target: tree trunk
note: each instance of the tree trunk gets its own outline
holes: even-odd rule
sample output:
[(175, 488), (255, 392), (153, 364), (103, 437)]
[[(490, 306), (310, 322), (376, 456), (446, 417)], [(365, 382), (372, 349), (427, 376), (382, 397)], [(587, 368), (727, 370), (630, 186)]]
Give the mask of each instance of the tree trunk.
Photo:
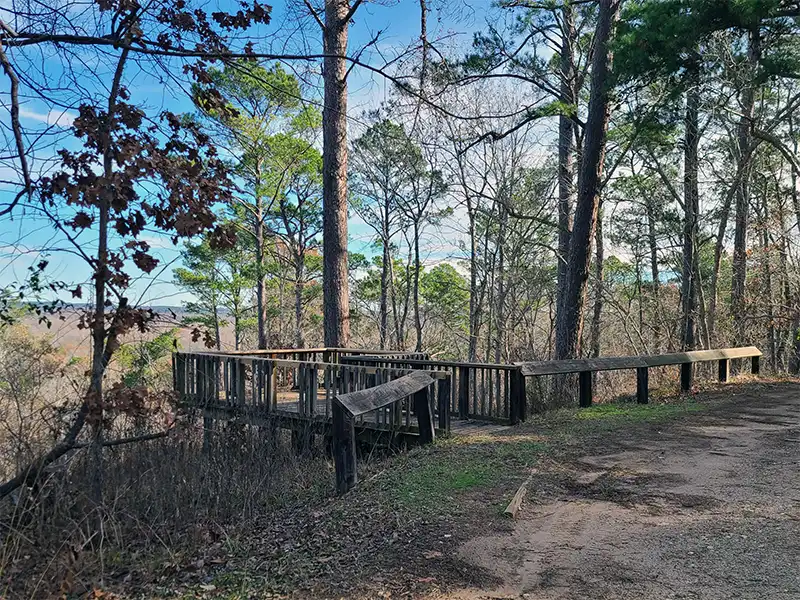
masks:
[[(785, 288), (786, 305), (790, 307), (792, 317), (791, 326), (792, 347), (790, 356), (788, 361), (790, 373), (795, 375), (800, 374), (800, 308), (797, 301), (797, 294), (792, 295), (787, 273)], [(800, 199), (797, 188), (798, 174), (793, 167), (791, 174), (791, 181), (792, 187), (791, 191), (792, 205), (796, 219), (796, 225), (800, 230)], [(798, 142), (794, 133), (793, 118), (791, 114), (788, 119), (789, 133), (792, 140), (794, 155), (798, 153)], [(789, 252), (787, 240), (790, 229), (782, 227), (784, 233), (784, 249), (783, 256), (787, 257)]]
[(468, 206), (470, 246), (470, 281), (469, 304), (469, 334), (468, 355), (467, 360), (474, 363), (477, 359), (477, 353), (479, 330), (479, 309), (477, 283), (477, 248), (476, 237), (475, 214), (471, 206)]
[(381, 270), (380, 309), (379, 310), (379, 327), (380, 349), (386, 349), (388, 334), (388, 293), (390, 285), (391, 254), (388, 242), (384, 237), (383, 246), (383, 256)]
[(595, 357), (599, 357), (601, 353), (601, 332), (604, 288), (604, 256), (602, 202), (598, 208), (595, 236), (595, 243), (596, 249), (595, 260), (594, 303), (590, 337), (591, 341), (590, 356)]
[[(750, 167), (744, 167), (746, 171), (742, 177), (736, 190), (734, 246), (733, 251), (733, 270), (731, 300), (731, 308), (734, 321), (734, 344), (743, 346), (746, 342), (746, 315), (745, 304), (747, 265), (747, 231), (748, 223)], [(755, 84), (753, 80), (757, 72), (760, 52), (759, 34), (757, 29), (750, 32), (748, 51), (748, 76), (751, 80), (742, 92), (742, 111), (737, 130), (737, 138), (738, 152), (741, 168), (743, 161), (747, 160), (747, 149), (751, 146), (755, 100)]]
[(583, 309), (585, 302), (592, 244), (596, 222), (610, 108), (610, 74), (613, 58), (610, 41), (619, 11), (619, 2), (615, 0), (600, 0), (594, 40), (594, 54), (592, 60), (591, 87), (582, 151), (577, 200), (572, 232), (570, 239), (567, 270), (562, 297), (562, 310), (558, 313), (556, 327), (556, 359), (576, 358), (579, 354), (583, 323)]
[[(113, 174), (114, 155), (112, 143), (112, 134), (120, 85), (128, 50), (123, 50), (117, 65), (108, 100), (108, 109), (103, 134), (103, 172), (106, 184), (99, 195), (98, 236), (97, 260), (94, 275), (94, 311), (92, 327), (92, 358), (89, 393), (87, 397), (88, 407), (87, 420), (91, 427), (91, 437), (90, 452), (92, 465), (91, 490), (92, 499), (98, 507), (103, 503), (103, 455), (102, 450), (103, 438), (104, 400), (103, 380), (107, 364), (106, 329), (106, 287), (109, 276), (108, 261), (108, 231), (111, 205), (116, 191), (113, 186)], [(97, 532), (102, 532), (102, 514), (99, 513)], [(117, 311), (123, 308), (119, 305)]]
[(697, 238), (699, 198), (698, 181), (699, 157), (698, 158), (699, 132), (700, 77), (698, 61), (696, 57), (688, 73), (689, 87), (686, 94), (684, 154), (684, 209), (681, 293), (681, 346), (684, 351), (693, 349), (696, 344), (696, 335), (695, 312), (696, 307), (695, 266), (695, 253)]
[(726, 197), (721, 208), (720, 220), (715, 245), (714, 263), (709, 286), (710, 290), (709, 296), (708, 325), (709, 337), (713, 340), (716, 326), (718, 297), (718, 283), (722, 254), (724, 250), (724, 242), (730, 210), (732, 197)]
[(757, 221), (757, 230), (761, 247), (759, 288), (763, 293), (762, 300), (766, 314), (766, 333), (765, 346), (768, 350), (769, 362), (774, 372), (777, 370), (778, 358), (778, 337), (775, 325), (776, 317), (775, 311), (776, 301), (773, 295), (773, 288), (772, 267), (770, 258), (771, 248), (771, 241), (769, 233), (769, 209), (768, 196), (769, 192), (768, 185), (764, 181), (758, 198), (754, 199), (754, 208)]
[(392, 305), (392, 309), (395, 331), (395, 349), (402, 349), (402, 345), (404, 336), (400, 310), (398, 306), (398, 297), (395, 283), (394, 264), (391, 260), (389, 263), (389, 288)]
[(261, 183), (260, 170), (257, 166), (257, 172), (255, 180), (255, 234), (256, 274), (257, 284), (256, 293), (257, 315), (258, 349), (268, 349), (267, 324), (266, 275), (265, 261), (266, 255), (264, 228), (264, 214), (263, 197), (259, 190)]
[(303, 252), (299, 252), (295, 258), (295, 342), (296, 348), (305, 348), (305, 342), (303, 328), (303, 292), (305, 276), (305, 257)]
[[(573, 157), (574, 123), (570, 117), (563, 115), (559, 118), (558, 153), (558, 232), (557, 298), (562, 298), (566, 276), (571, 228), (571, 216), (573, 197)], [(575, 37), (574, 9), (567, 5), (562, 9), (563, 29), (561, 37), (560, 62), (560, 89), (561, 101), (577, 108), (577, 100), (575, 90), (575, 73), (572, 43)]]
[(323, 75), (324, 85), (323, 133), (323, 292), (324, 345), (328, 347), (347, 347), (350, 335), (347, 240), (347, 160), (348, 156), (347, 139), (347, 89), (345, 56), (347, 51), (350, 6), (348, 0), (325, 0), (325, 26), (323, 32), (323, 43), (325, 54)]
[(648, 247), (649, 251), (652, 293), (652, 305), (650, 317), (652, 323), (653, 339), (653, 351), (658, 354), (661, 350), (661, 315), (659, 314), (660, 300), (660, 275), (658, 259), (658, 246), (656, 234), (656, 219), (654, 203), (654, 199), (649, 196), (644, 198), (647, 217), (648, 236)]
[(497, 293), (495, 303), (495, 327), (494, 360), (497, 364), (503, 362), (503, 349), (506, 342), (506, 318), (505, 302), (507, 290), (506, 280), (505, 257), (507, 231), (509, 215), (503, 202), (498, 206), (499, 216), (499, 223), (497, 243), (497, 265), (495, 270), (497, 281)]
[(415, 325), (416, 337), (415, 352), (421, 352), (423, 347), (421, 313), (420, 315), (419, 286), (421, 265), (420, 254), (420, 240), (419, 223), (416, 219), (413, 224), (414, 236), (414, 262), (413, 285), (413, 304)]

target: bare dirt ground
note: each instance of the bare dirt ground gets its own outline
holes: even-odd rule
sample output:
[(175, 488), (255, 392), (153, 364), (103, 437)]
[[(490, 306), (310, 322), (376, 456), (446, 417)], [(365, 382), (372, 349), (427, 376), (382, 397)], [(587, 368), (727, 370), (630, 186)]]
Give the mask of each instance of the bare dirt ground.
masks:
[(746, 386), (734, 392), (735, 398), (697, 415), (667, 423), (611, 430), (605, 435), (597, 436), (583, 452), (562, 460), (543, 460), (535, 469), (526, 501), (511, 531), (471, 539), (457, 550), (460, 559), (492, 575), (486, 589), (465, 589), (438, 596), (450, 600), (523, 599), (800, 599), (800, 386), (796, 383)]

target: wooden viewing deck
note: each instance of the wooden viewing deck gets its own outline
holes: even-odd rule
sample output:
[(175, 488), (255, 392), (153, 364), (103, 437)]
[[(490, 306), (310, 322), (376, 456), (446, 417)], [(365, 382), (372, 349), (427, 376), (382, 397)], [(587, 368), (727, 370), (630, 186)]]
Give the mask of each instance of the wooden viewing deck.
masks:
[[(378, 351), (362, 349), (324, 348), (249, 351), (245, 352), (178, 352), (173, 355), (173, 381), (180, 403), (185, 407), (202, 411), (208, 429), (215, 420), (234, 420), (258, 426), (276, 426), (289, 429), (299, 436), (332, 435), (334, 398), (381, 386), (413, 373), (426, 372), (431, 381), (425, 392), (437, 435), (498, 428), (525, 420), (527, 413), (526, 378), (578, 373), (580, 406), (586, 407), (592, 404), (592, 373), (596, 371), (631, 369), (637, 373), (637, 401), (648, 403), (648, 369), (674, 365), (680, 367), (682, 392), (691, 387), (693, 363), (718, 361), (720, 381), (727, 381), (731, 360), (751, 359), (753, 372), (758, 374), (760, 351), (755, 347), (746, 347), (646, 356), (632, 356), (520, 363), (506, 365), (434, 360), (424, 353)], [(420, 433), (416, 420), (418, 405), (411, 396), (354, 416), (356, 438), (380, 444), (395, 445), (418, 441)]]
[[(251, 353), (180, 352), (173, 355), (173, 381), (180, 403), (185, 407), (201, 410), (208, 426), (214, 420), (234, 420), (260, 426), (275, 426), (289, 429), (300, 435), (330, 435), (332, 424), (332, 401), (335, 396), (375, 387), (411, 373), (411, 369), (383, 368), (312, 361), (305, 358), (339, 358), (344, 349), (313, 349), (292, 351), (263, 351)], [(360, 415), (355, 424), (358, 437), (370, 442), (389, 445), (408, 443), (418, 436), (411, 399), (406, 399), (391, 406)], [(437, 430), (441, 436), (450, 433), (450, 375), (443, 371), (428, 371), (432, 381), (429, 399)], [(397, 357), (419, 358), (419, 354), (403, 354)]]

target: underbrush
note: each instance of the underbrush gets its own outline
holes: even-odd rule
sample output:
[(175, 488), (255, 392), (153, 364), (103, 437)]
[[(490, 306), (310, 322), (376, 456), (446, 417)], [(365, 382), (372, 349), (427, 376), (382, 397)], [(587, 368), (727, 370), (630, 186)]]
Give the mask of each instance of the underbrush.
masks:
[(204, 450), (202, 428), (187, 417), (168, 437), (135, 444), (104, 449), (102, 509), (97, 507), (90, 498), (92, 467), (86, 449), (75, 452), (34, 489), (28, 489), (0, 505), (0, 597), (38, 598), (85, 593), (109, 580), (127, 581), (138, 572), (166, 574), (207, 558), (215, 561), (214, 551), (223, 556), (232, 540), (228, 533), (245, 523), (297, 504), (305, 506), (329, 493), (332, 480), (329, 463), (321, 453), (310, 451), (297, 457), (288, 432), (279, 429), (257, 428), (230, 423), (215, 430)]

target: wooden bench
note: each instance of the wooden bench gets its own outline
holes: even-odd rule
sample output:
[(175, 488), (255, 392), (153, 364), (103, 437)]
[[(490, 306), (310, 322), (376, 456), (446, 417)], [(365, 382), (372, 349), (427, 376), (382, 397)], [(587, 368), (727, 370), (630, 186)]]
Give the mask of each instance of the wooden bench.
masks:
[(690, 391), (692, 380), (692, 364), (700, 362), (718, 361), (718, 379), (723, 382), (728, 380), (730, 372), (730, 360), (751, 358), (751, 370), (754, 375), (759, 373), (761, 352), (757, 347), (746, 347), (693, 351), (656, 355), (615, 357), (518, 363), (523, 377), (579, 373), (579, 399), (581, 407), (592, 406), (592, 373), (598, 371), (637, 369), (637, 403), (648, 403), (648, 369), (654, 367), (681, 365), (681, 392)]
[(336, 475), (336, 487), (339, 494), (345, 493), (357, 483), (357, 475), (354, 418), (372, 411), (378, 410), (412, 396), (414, 400), (414, 412), (418, 419), (419, 443), (432, 443), (435, 438), (434, 416), (429, 401), (429, 390), (436, 380), (428, 372), (416, 371), (387, 383), (363, 390), (335, 396), (332, 403), (333, 433), (333, 453)]

